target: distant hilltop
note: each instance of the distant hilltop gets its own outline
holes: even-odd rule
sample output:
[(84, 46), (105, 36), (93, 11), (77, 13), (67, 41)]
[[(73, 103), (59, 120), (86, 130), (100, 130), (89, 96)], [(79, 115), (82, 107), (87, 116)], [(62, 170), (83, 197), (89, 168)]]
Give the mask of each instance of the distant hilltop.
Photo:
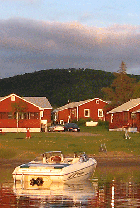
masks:
[[(28, 97), (35, 96), (47, 97), (53, 107), (58, 107), (66, 104), (69, 100), (70, 102), (84, 100), (97, 97), (103, 98), (103, 94), (101, 88), (110, 86), (115, 77), (113, 73), (104, 71), (85, 68), (80, 69), (70, 68), (68, 69), (53, 69), (37, 71), (32, 73), (26, 73), (22, 75), (18, 75), (13, 77), (5, 78), (0, 80), (0, 96), (5, 96), (14, 93), (20, 96)], [(140, 80), (140, 75), (128, 75), (134, 78), (138, 81)]]

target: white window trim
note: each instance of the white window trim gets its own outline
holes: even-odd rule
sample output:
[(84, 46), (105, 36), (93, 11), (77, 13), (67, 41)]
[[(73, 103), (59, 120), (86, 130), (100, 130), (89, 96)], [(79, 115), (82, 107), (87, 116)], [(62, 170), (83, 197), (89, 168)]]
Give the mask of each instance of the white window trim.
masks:
[[(98, 109), (98, 117), (103, 117), (103, 109)], [(102, 112), (102, 115), (100, 115), (100, 112)]]
[(111, 114), (111, 123), (113, 123), (113, 118), (114, 114)]
[[(84, 117), (89, 117), (90, 117), (90, 109), (84, 109)], [(85, 113), (87, 111), (88, 111), (88, 115), (86, 116)]]
[(43, 117), (43, 111), (40, 111), (40, 117)]
[(62, 125), (64, 125), (64, 120), (60, 120), (59, 124), (60, 123)]

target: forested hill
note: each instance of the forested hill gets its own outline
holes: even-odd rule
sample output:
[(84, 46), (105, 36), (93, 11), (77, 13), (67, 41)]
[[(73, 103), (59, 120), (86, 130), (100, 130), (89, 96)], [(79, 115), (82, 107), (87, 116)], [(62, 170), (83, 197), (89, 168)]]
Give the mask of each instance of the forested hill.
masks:
[[(43, 96), (47, 97), (51, 104), (51, 105), (55, 107), (64, 105), (69, 101), (67, 100), (74, 101), (78, 101), (96, 97), (103, 98), (103, 95), (101, 89), (110, 85), (115, 78), (113, 73), (103, 71), (99, 70), (87, 69), (51, 69), (49, 70), (44, 70), (32, 73), (27, 73), (22, 75), (18, 75), (13, 77), (1, 79), (0, 82), (0, 96), (5, 96), (14, 93), (20, 96)], [(139, 81), (140, 80), (140, 76), (136, 76), (132, 75)]]

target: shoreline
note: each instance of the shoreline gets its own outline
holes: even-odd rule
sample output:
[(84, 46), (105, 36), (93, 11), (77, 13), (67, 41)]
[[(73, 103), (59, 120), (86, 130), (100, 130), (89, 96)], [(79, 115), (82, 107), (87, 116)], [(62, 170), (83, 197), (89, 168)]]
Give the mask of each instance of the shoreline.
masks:
[[(93, 157), (97, 161), (97, 165), (100, 166), (123, 166), (121, 165), (127, 166), (131, 165), (132, 166), (140, 166), (140, 156), (121, 156), (119, 155), (115, 156), (101, 155), (95, 156), (97, 155), (89, 155), (89, 157)], [(25, 160), (23, 159), (4, 159), (0, 158), (0, 166), (3, 167), (15, 167), (24, 163), (26, 163), (30, 161), (26, 159)]]
[(110, 157), (105, 156), (105, 157), (94, 156), (94, 157), (97, 161), (97, 165), (100, 166), (131, 166), (129, 165), (134, 166), (140, 166), (140, 157), (136, 156), (138, 157), (135, 156), (131, 157), (122, 157), (118, 156)]

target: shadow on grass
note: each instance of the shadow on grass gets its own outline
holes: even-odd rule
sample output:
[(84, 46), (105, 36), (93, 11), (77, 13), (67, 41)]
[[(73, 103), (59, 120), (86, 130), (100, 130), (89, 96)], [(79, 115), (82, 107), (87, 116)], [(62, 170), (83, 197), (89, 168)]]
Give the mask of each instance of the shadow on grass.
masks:
[(24, 138), (14, 138), (17, 139), (26, 139)]

